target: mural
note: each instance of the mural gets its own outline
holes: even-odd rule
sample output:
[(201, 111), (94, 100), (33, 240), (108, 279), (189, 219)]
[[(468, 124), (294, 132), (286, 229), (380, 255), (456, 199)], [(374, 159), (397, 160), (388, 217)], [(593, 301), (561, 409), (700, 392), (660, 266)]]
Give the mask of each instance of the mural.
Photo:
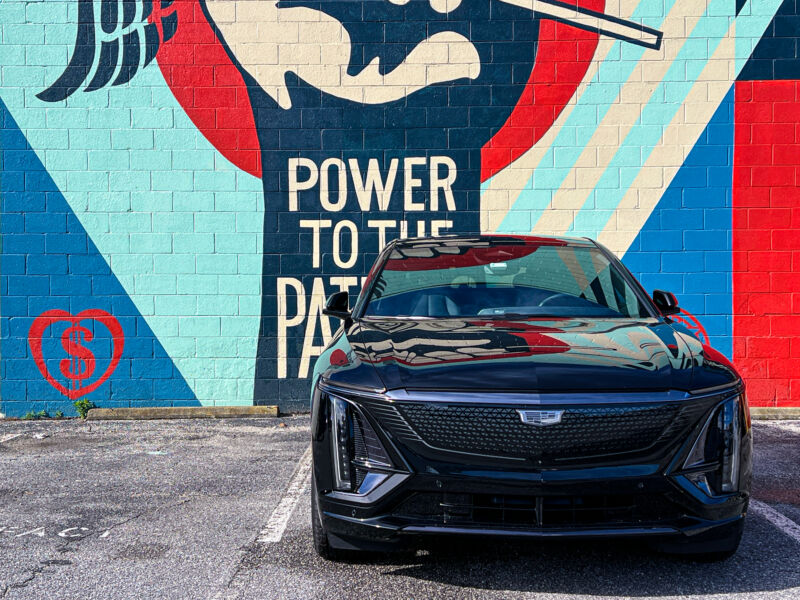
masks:
[(321, 314), (325, 296), (343, 289), (356, 296), (372, 261), (388, 240), (398, 237), (483, 232), (591, 236), (615, 251), (648, 288), (668, 288), (680, 297), (686, 329), (732, 358), (747, 376), (754, 405), (800, 404), (800, 348), (792, 338), (798, 328), (800, 178), (800, 61), (796, 54), (800, 17), (792, 0), (162, 0), (73, 0), (49, 3), (6, 0), (0, 6), (0, 132), (2, 139), (0, 294), (1, 413), (15, 417), (32, 410), (73, 412), (72, 401), (84, 397), (102, 406), (243, 404), (305, 405), (314, 362), (337, 325)]

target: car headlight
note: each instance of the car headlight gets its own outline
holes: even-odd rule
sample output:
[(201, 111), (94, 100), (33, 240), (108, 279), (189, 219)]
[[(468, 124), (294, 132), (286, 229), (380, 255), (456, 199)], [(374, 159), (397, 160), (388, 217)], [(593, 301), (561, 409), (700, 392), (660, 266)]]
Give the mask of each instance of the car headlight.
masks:
[(363, 413), (353, 402), (329, 393), (331, 421), (331, 442), (333, 462), (333, 477), (335, 490), (366, 494), (385, 480), (393, 469), (392, 462), (375, 431)]
[(736, 396), (719, 405), (707, 420), (683, 465), (684, 474), (691, 482), (710, 496), (721, 495), (739, 491), (739, 467), (742, 429), (743, 401), (741, 396)]

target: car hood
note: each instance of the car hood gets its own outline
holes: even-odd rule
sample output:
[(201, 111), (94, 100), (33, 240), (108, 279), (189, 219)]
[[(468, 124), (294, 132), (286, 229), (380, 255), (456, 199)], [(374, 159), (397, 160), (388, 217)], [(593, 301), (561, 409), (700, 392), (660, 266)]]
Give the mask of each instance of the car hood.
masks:
[[(369, 363), (385, 389), (521, 391), (556, 392), (626, 390), (688, 390), (732, 383), (739, 379), (729, 362), (718, 353), (711, 360), (698, 340), (661, 320), (653, 318), (636, 320), (593, 320), (577, 319), (509, 321), (472, 319), (363, 319), (349, 326), (346, 336), (353, 362), (365, 367)], [(331, 373), (335, 381), (341, 374)]]

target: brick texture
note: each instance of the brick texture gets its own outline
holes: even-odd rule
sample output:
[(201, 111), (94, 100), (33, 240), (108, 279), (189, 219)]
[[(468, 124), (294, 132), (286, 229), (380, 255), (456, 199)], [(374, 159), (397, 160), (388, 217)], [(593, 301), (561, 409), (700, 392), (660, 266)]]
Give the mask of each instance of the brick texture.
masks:
[(797, 118), (800, 105), (800, 81), (740, 81), (736, 87), (733, 217), (733, 287), (734, 291), (733, 360), (746, 379), (749, 399), (756, 406), (783, 406), (796, 405), (800, 396), (800, 312), (800, 146), (800, 125)]
[(17, 417), (36, 410), (74, 414), (73, 401), (82, 397), (104, 407), (280, 404), (282, 409), (306, 409), (316, 361), (339, 324), (320, 313), (326, 296), (343, 289), (356, 296), (370, 266), (387, 240), (402, 237), (476, 232), (589, 236), (619, 255), (648, 289), (664, 288), (677, 293), (689, 331), (735, 361), (747, 379), (752, 400), (764, 406), (800, 404), (800, 200), (799, 4), (794, 0), (570, 0), (537, 2), (536, 14), (510, 0), (259, 0), (45, 0), (1, 0), (0, 19), (0, 414)]

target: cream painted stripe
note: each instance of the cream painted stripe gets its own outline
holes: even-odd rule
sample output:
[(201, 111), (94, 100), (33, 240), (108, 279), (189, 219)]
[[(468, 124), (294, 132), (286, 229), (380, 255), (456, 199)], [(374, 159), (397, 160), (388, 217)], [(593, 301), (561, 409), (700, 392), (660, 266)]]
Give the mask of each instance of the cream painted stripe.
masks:
[(642, 109), (648, 102), (678, 55), (692, 30), (705, 11), (710, 0), (699, 2), (695, 0), (678, 0), (663, 23), (662, 29), (664, 33), (662, 49), (657, 55), (651, 51), (645, 54), (647, 60), (641, 60), (621, 89), (618, 100), (609, 110), (573, 167), (574, 186), (563, 185), (554, 194), (552, 201), (533, 228), (534, 232), (542, 234), (563, 234), (569, 229), (588, 196), (595, 188), (625, 138), (641, 116)]
[[(553, 145), (558, 135), (580, 97), (590, 85), (602, 63), (606, 60), (611, 60), (609, 53), (618, 41), (607, 36), (600, 36), (595, 55), (582, 81), (569, 101), (550, 128), (535, 145), (490, 179), (481, 194), (481, 232), (488, 233), (496, 231), (511, 207), (524, 188), (530, 185), (533, 172)], [(633, 13), (641, 0), (609, 0), (605, 12), (627, 18)]]
[(734, 22), (703, 70), (660, 140), (617, 207), (615, 213), (598, 236), (598, 240), (618, 256), (623, 255), (633, 242), (711, 119), (730, 88), (735, 77), (735, 26)]

